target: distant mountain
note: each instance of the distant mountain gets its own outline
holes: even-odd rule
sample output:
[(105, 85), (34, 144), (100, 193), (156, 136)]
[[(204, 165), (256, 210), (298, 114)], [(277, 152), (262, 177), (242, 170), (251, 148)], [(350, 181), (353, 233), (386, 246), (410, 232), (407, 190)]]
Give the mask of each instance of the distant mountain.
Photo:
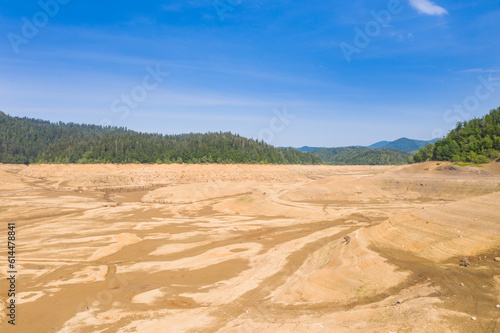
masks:
[(296, 149), (302, 152), (310, 152), (314, 150), (320, 149), (324, 149), (326, 147), (316, 147), (302, 146), (304, 147), (296, 148)]
[(416, 152), (421, 148), (429, 144), (436, 142), (438, 139), (429, 140), (425, 141), (426, 140), (419, 140), (409, 139), (404, 137), (393, 141), (381, 141), (371, 145), (367, 148), (378, 149), (393, 149), (402, 151), (407, 152)]
[(408, 152), (416, 151), (422, 147), (435, 142), (439, 139), (436, 138), (436, 139), (424, 141), (425, 140), (416, 140), (405, 138), (401, 138), (399, 139), (389, 143), (382, 148), (387, 149), (394, 149), (403, 151)]
[(437, 141), (436, 139), (426, 141), (422, 140), (414, 140), (403, 137), (394, 141), (380, 141), (367, 147), (359, 146), (355, 146), (332, 148), (325, 148), (305, 146), (297, 149), (321, 157), (325, 163), (337, 165), (398, 165), (407, 164), (411, 155), (417, 152), (420, 148)]
[(323, 164), (319, 157), (291, 148), (277, 148), (260, 141), (245, 138), (230, 132), (208, 133), (203, 134), (197, 133), (174, 135), (167, 135), (135, 132), (124, 128), (68, 123), (53, 123), (37, 119), (13, 117), (0, 111), (0, 163), (28, 164), (33, 163), (207, 163), (313, 164)]
[[(358, 146), (348, 146), (351, 147), (360, 147), (374, 149), (389, 149), (398, 150), (406, 152), (413, 153), (417, 151), (421, 148), (429, 144), (434, 143), (438, 140), (437, 138), (432, 140), (416, 140), (403, 137), (394, 141), (380, 141), (366, 147), (357, 145)], [(296, 149), (303, 152), (311, 152), (315, 150), (322, 149), (332, 149), (325, 147), (314, 147), (304, 146)]]
[(326, 148), (314, 150), (309, 153), (321, 157), (325, 163), (335, 165), (400, 165), (407, 164), (410, 154), (402, 151), (389, 149), (372, 149), (365, 147), (342, 147), (338, 148)]
[(375, 149), (380, 149), (387, 145), (388, 144), (392, 142), (390, 141), (380, 141), (378, 142), (373, 144), (369, 146), (368, 147), (368, 148)]

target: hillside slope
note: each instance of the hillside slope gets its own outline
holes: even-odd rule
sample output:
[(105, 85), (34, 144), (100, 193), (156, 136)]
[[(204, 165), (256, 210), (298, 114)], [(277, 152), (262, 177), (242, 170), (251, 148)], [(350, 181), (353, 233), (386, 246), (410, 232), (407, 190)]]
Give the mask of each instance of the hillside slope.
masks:
[(425, 141), (423, 140), (419, 140), (409, 139), (404, 137), (391, 142), (390, 142), (381, 148), (390, 149), (394, 149), (403, 151), (408, 152), (413, 152), (431, 143), (433, 143), (437, 141), (437, 139)]
[(315, 150), (310, 152), (312, 154), (320, 157), (325, 163), (335, 165), (398, 165), (407, 164), (410, 156), (406, 153), (401, 151), (388, 149), (371, 149), (363, 147), (343, 147), (339, 148), (328, 148)]
[(368, 147), (368, 148), (375, 149), (379, 149), (383, 148), (388, 144), (392, 142), (390, 141), (380, 141), (378, 142), (377, 142), (369, 146)]
[(444, 138), (435, 142), (435, 144), (428, 145), (418, 151), (413, 157), (414, 162), (421, 162), (430, 160), (441, 161), (464, 161), (476, 163), (486, 163), (499, 157), (500, 145), (500, 108), (492, 110), (488, 114), (481, 118), (476, 118), (469, 121), (459, 122), (456, 127)]
[(242, 163), (287, 164), (322, 164), (321, 158), (290, 148), (277, 148), (270, 145), (227, 132), (199, 134), (195, 133), (176, 135), (169, 135), (141, 133), (123, 128), (67, 123), (53, 123), (36, 119), (13, 117), (0, 112), (0, 163), (28, 164), (33, 163), (183, 163)]

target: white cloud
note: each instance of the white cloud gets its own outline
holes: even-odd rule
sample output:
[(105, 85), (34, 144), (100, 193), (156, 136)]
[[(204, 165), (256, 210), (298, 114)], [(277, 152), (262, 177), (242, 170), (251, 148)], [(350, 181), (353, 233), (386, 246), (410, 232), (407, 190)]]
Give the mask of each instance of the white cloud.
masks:
[(448, 11), (444, 8), (437, 5), (429, 0), (409, 0), (410, 4), (413, 8), (417, 9), (419, 13), (421, 13), (431, 15), (436, 15), (440, 16), (448, 13)]

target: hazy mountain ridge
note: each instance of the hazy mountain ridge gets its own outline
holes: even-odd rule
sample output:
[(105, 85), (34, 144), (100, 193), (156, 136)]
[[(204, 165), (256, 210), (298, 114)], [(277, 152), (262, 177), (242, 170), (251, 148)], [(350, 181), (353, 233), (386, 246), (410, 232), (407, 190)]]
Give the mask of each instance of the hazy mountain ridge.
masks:
[(302, 146), (304, 147), (296, 148), (296, 149), (303, 152), (309, 152), (320, 149), (324, 149), (327, 147), (316, 147)]
[[(403, 151), (408, 152), (413, 152), (431, 143), (435, 143), (438, 139), (426, 140), (417, 140), (403, 137), (393, 141), (380, 141), (375, 143), (368, 146), (362, 146), (358, 145), (354, 146), (344, 146), (347, 147), (367, 148), (372, 149), (391, 149)], [(310, 152), (319, 149), (323, 149), (340, 148), (342, 147), (316, 147), (305, 146), (295, 149), (305, 152)]]
[[(425, 140), (419, 140), (411, 139), (405, 137), (392, 141), (378, 148), (387, 149), (394, 149), (409, 152), (417, 151), (421, 148), (429, 144), (436, 142), (439, 139)], [(374, 148), (373, 145), (367, 148)]]
[(404, 137), (393, 141), (379, 141), (367, 147), (361, 146), (336, 147), (332, 148), (313, 147), (305, 146), (297, 149), (298, 150), (311, 153), (322, 158), (327, 164), (344, 165), (399, 165), (409, 163), (411, 155), (416, 152), (422, 147), (434, 142), (438, 139), (428, 140), (415, 140)]
[(378, 142), (373, 144), (367, 147), (367, 148), (376, 149), (380, 149), (387, 145), (388, 144), (392, 142), (390, 141), (380, 141)]

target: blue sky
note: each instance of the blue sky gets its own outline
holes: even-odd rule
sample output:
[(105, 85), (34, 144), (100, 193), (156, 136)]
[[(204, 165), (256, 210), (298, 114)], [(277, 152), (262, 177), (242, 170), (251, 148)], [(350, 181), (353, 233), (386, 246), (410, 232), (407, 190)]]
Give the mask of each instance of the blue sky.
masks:
[(321, 1), (194, 0), (190, 1), (108, 1), (50, 0), (17, 2), (0, 0), (0, 110), (12, 115), (33, 117), (56, 121), (110, 124), (148, 132), (173, 133), (219, 131), (231, 131), (247, 137), (260, 138), (278, 146), (326, 146), (367, 145), (380, 140), (392, 140), (403, 136), (419, 139), (428, 139), (446, 134), (457, 122), (484, 115), (491, 109), (500, 106), (500, 23), (500, 0), (476, 1), (455, 0)]

